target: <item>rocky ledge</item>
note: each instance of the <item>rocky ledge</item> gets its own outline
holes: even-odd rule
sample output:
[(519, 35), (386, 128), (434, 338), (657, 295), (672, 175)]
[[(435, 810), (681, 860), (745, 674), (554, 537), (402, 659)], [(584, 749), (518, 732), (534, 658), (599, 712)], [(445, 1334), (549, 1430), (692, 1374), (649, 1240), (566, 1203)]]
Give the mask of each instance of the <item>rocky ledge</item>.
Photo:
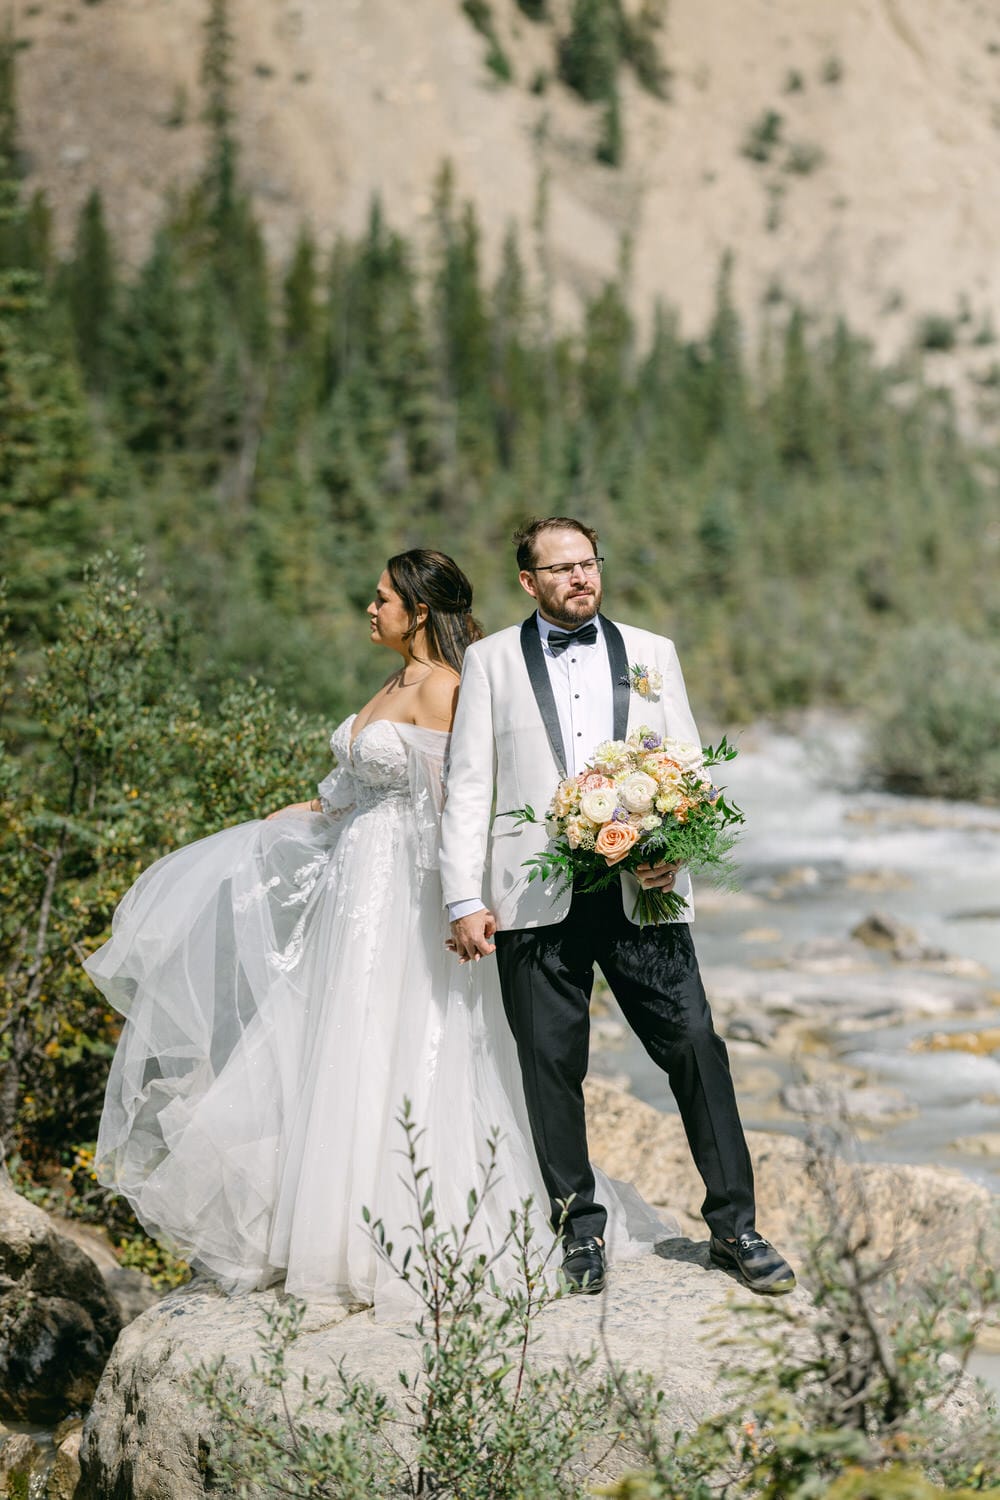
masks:
[[(673, 1427), (694, 1422), (720, 1405), (722, 1368), (731, 1353), (712, 1342), (722, 1320), (731, 1333), (749, 1296), (731, 1277), (711, 1268), (698, 1212), (703, 1190), (691, 1162), (680, 1124), (605, 1083), (593, 1082), (587, 1088), (593, 1155), (614, 1176), (633, 1181), (648, 1199), (675, 1212), (689, 1236), (665, 1241), (654, 1255), (613, 1268), (604, 1296), (561, 1300), (546, 1308), (531, 1358), (542, 1364), (558, 1364), (602, 1341), (621, 1365), (653, 1375), (666, 1394), (665, 1412)], [(195, 1283), (174, 1293), (125, 1329), (115, 1346), (84, 1429), (80, 1500), (198, 1500), (206, 1493), (211, 1454), (217, 1439), (212, 1418), (190, 1393), (191, 1368), (224, 1357), (253, 1402), (272, 1400), (252, 1371), (263, 1313), (276, 1302), (273, 1291), (228, 1300), (209, 1285)], [(990, 1195), (956, 1173), (932, 1168), (841, 1165), (832, 1169), (846, 1187), (864, 1187), (884, 1250), (897, 1245), (902, 1227), (930, 1258), (940, 1235), (952, 1256), (969, 1252), (989, 1209)], [(370, 1312), (314, 1305), (288, 1357), (291, 1371), (308, 1371), (314, 1380), (329, 1376), (340, 1362), (398, 1399), (398, 1371), (415, 1368), (419, 1352), (405, 1325), (376, 1324)], [(820, 1208), (821, 1189), (808, 1170), (808, 1149), (788, 1138), (756, 1133), (750, 1137), (758, 1174), (761, 1229), (793, 1254), (805, 1215)], [(809, 1292), (799, 1288), (789, 1300), (808, 1314)]]

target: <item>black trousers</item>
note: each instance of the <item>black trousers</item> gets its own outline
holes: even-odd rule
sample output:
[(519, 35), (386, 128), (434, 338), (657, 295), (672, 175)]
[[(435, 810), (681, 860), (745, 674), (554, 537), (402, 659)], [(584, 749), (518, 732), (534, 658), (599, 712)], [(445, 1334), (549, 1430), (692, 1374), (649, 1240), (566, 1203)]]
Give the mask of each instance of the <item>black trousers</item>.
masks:
[(730, 1238), (755, 1228), (752, 1166), (738, 1112), (725, 1044), (714, 1030), (688, 923), (637, 927), (625, 915), (618, 883), (599, 893), (575, 893), (566, 920), (543, 928), (497, 932), (495, 942), (505, 1010), (517, 1045), (535, 1148), (550, 1200), (553, 1226), (557, 1228), (568, 1199), (565, 1239), (604, 1234), (607, 1213), (595, 1200), (595, 1184), (589, 1161), (582, 1085), (589, 1059), (589, 1007), (595, 963), (599, 964), (627, 1020), (654, 1061), (664, 1070), (677, 1102), (694, 1160), (707, 1189), (701, 1211), (713, 1234)]

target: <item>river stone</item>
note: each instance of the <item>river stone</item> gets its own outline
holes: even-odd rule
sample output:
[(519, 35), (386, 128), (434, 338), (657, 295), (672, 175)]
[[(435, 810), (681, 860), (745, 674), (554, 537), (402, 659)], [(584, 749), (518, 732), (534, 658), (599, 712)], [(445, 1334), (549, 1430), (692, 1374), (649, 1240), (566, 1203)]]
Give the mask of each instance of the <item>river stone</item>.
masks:
[(83, 1409), (91, 1400), (102, 1370), (122, 1323), (96, 1265), (75, 1245), (57, 1233), (45, 1212), (22, 1199), (14, 1190), (5, 1171), (0, 1166), (0, 1415), (42, 1423), (54, 1423), (70, 1411)]
[(54, 1459), (46, 1481), (45, 1494), (46, 1500), (74, 1500), (81, 1477), (80, 1451), (82, 1439), (82, 1421), (62, 1439), (57, 1448)]
[(914, 930), (899, 920), (882, 912), (873, 912), (851, 930), (851, 937), (868, 947), (889, 952), (895, 960), (902, 962), (918, 962), (922, 960), (942, 960), (948, 957), (944, 950), (928, 947)]
[(30, 1435), (25, 1433), (17, 1433), (7, 1436), (0, 1447), (0, 1493), (7, 1494), (12, 1492), (11, 1481), (28, 1481), (42, 1462), (42, 1450)]
[(57, 1233), (74, 1242), (97, 1266), (117, 1308), (123, 1325), (128, 1323), (159, 1300), (162, 1294), (147, 1274), (137, 1269), (121, 1265), (106, 1232), (101, 1228), (58, 1216), (51, 1216), (51, 1221)]

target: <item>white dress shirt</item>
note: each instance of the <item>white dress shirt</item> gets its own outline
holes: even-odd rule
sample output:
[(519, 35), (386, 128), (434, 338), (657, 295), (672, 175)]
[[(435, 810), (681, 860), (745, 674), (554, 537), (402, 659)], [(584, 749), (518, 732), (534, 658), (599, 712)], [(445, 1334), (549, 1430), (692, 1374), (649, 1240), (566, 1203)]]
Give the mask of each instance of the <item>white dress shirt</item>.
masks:
[[(549, 632), (564, 630), (536, 614), (536, 620), (543, 647), (543, 653), (556, 705), (562, 737), (568, 760), (567, 770), (570, 776), (581, 772), (598, 744), (614, 737), (613, 690), (607, 646), (599, 618), (595, 619), (597, 638), (593, 643), (570, 644), (557, 655), (552, 652), (548, 644)], [(448, 910), (449, 922), (486, 908), (479, 896), (450, 903)]]

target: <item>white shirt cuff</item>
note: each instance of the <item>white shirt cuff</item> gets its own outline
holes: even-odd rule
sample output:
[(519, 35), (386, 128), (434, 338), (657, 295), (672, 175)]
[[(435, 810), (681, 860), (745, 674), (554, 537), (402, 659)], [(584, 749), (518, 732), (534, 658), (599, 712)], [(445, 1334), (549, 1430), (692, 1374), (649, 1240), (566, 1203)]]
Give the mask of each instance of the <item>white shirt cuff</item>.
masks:
[(486, 910), (485, 903), (479, 898), (470, 898), (451, 903), (447, 906), (449, 922), (453, 922), (481, 910)]

